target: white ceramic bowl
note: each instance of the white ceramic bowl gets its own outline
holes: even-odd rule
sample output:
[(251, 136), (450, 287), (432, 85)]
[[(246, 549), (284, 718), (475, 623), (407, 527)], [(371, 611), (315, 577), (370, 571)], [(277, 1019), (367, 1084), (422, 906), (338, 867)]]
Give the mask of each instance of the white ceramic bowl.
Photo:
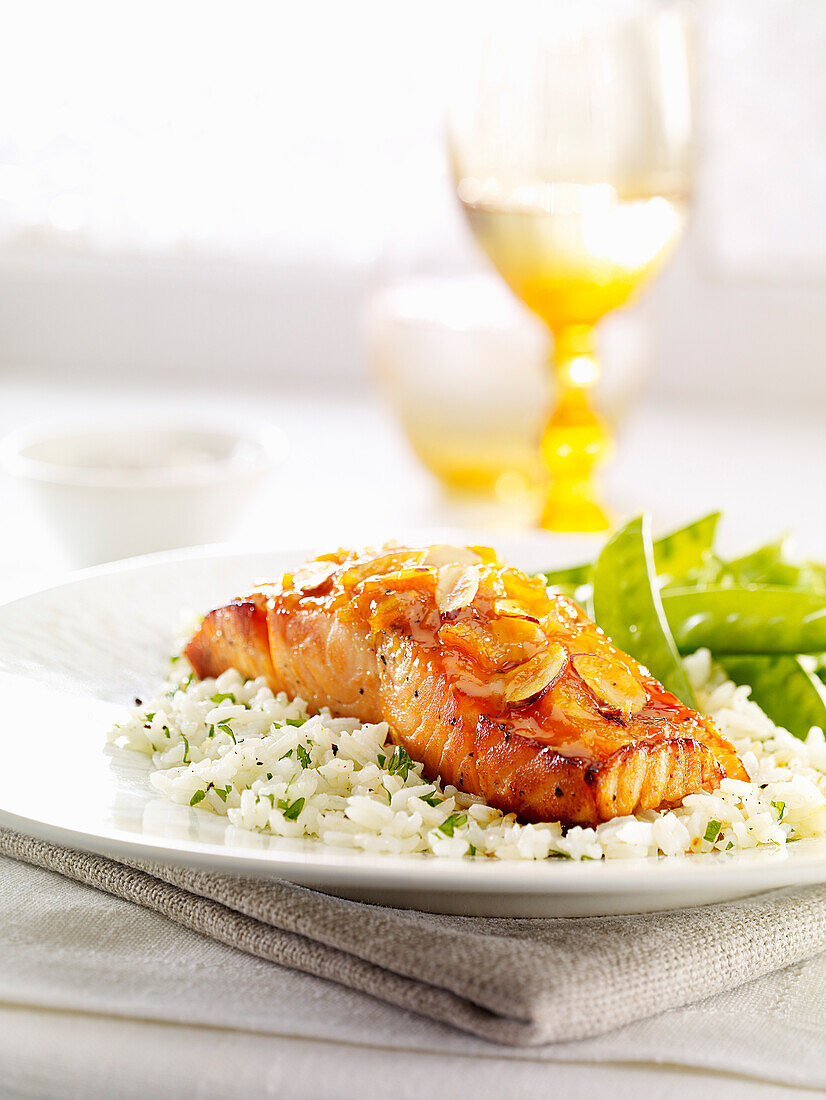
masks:
[(262, 485), (283, 448), (283, 437), (274, 429), (244, 431), (191, 424), (157, 424), (147, 421), (109, 422), (105, 427), (80, 423), (25, 428), (12, 433), (0, 442), (0, 464), (7, 473), (26, 482), (44, 513), (77, 565), (87, 565), (150, 552), (228, 538), (238, 517)]

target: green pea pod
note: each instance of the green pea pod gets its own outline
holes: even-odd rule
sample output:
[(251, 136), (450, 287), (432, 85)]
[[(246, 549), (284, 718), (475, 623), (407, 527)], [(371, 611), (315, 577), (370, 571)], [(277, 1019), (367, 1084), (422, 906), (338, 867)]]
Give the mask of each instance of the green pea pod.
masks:
[(572, 594), (575, 589), (585, 583), (589, 583), (593, 568), (593, 563), (582, 563), (582, 564), (561, 569), (550, 571), (544, 574), (547, 585), (558, 589), (566, 594)]
[(734, 576), (739, 576), (744, 582), (753, 581), (759, 582), (763, 581), (767, 572), (771, 572), (778, 564), (785, 561), (784, 548), (786, 539), (779, 539), (761, 546), (747, 554), (726, 563), (725, 568)]
[(788, 541), (784, 538), (760, 547), (748, 554), (723, 564), (723, 575), (727, 580), (740, 584), (750, 584), (754, 583), (774, 585), (808, 587), (805, 583), (801, 585), (802, 567), (789, 562), (786, 558), (785, 548)]
[[(702, 565), (706, 552), (710, 550), (720, 516), (718, 511), (701, 518), (658, 539), (653, 544), (655, 571), (673, 576), (683, 576)], [(593, 562), (581, 564), (545, 573), (547, 585), (565, 590), (572, 589), (590, 582), (594, 566)]]
[(806, 561), (800, 567), (800, 577), (798, 582), (799, 586), (809, 588), (822, 593), (826, 593), (826, 565), (809, 561)]
[(816, 725), (826, 730), (826, 686), (817, 676), (806, 669), (798, 656), (780, 655), (776, 656), (739, 656), (725, 657), (722, 662), (727, 674), (735, 682), (752, 686), (751, 697), (775, 724), (783, 727), (800, 739), (805, 739), (811, 727)]
[(688, 705), (695, 706), (694, 699), (666, 620), (658, 592), (648, 516), (640, 516), (630, 521), (614, 533), (601, 551), (594, 568), (593, 603), (596, 621), (617, 646), (631, 655), (642, 664), (669, 690)]
[(826, 650), (826, 598), (822, 593), (793, 587), (720, 585), (706, 588), (670, 589), (662, 593), (663, 607), (678, 649), (687, 654), (705, 646), (716, 654), (818, 653)]
[(747, 554), (727, 562), (709, 556), (704, 566), (698, 573), (691, 576), (691, 580), (701, 585), (710, 584), (740, 585), (761, 584), (776, 586), (788, 586), (822, 592), (826, 592), (826, 567), (817, 563), (806, 561), (797, 564), (788, 560), (786, 551), (788, 539), (783, 538), (759, 547)]
[(693, 570), (701, 568), (707, 554), (711, 550), (720, 516), (720, 512), (713, 512), (659, 539), (654, 542), (654, 561), (657, 574), (680, 578)]

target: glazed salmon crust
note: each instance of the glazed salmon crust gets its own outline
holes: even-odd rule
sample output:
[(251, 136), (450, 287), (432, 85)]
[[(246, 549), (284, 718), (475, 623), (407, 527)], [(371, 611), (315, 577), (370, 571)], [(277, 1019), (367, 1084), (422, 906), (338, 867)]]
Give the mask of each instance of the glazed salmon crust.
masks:
[(572, 600), (549, 592), (542, 582), (500, 562), (494, 551), (485, 547), (404, 547), (392, 545), (376, 551), (339, 551), (313, 560), (294, 573), (208, 614), (185, 651), (199, 677), (215, 676), (232, 666), (248, 677), (263, 676), (271, 688), (305, 700), (310, 707), (369, 722), (388, 721), (393, 739), (424, 765), (425, 775), (452, 784), (525, 821), (549, 821), (594, 826), (613, 817), (677, 805), (688, 793), (716, 788), (724, 776), (748, 780), (734, 747), (717, 732), (712, 722), (681, 703), (628, 655), (620, 652)]

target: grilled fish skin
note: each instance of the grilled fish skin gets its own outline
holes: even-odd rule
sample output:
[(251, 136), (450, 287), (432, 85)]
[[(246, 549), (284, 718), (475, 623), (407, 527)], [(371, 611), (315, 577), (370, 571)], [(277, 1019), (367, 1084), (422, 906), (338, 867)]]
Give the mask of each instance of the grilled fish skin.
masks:
[(311, 707), (369, 722), (388, 721), (393, 737), (426, 772), (526, 821), (558, 820), (566, 825), (596, 825), (611, 818), (676, 805), (689, 793), (716, 788), (724, 777), (749, 779), (734, 749), (710, 722), (680, 702), (629, 656), (619, 651), (571, 599), (548, 592), (541, 581), (505, 565), (489, 547), (390, 547), (377, 550), (339, 551), (311, 561), (294, 573), (208, 614), (185, 651), (199, 677), (216, 676), (230, 666), (249, 676), (263, 676), (272, 689), (303, 698)]

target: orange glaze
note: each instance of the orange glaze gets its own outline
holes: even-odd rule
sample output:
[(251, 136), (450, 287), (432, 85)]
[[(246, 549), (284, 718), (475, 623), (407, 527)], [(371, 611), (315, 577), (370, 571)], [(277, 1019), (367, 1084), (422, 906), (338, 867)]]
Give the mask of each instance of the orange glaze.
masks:
[(716, 787), (724, 776), (747, 778), (735, 751), (709, 721), (681, 703), (627, 655), (620, 652), (572, 600), (547, 592), (543, 583), (501, 563), (489, 548), (387, 547), (378, 551), (338, 551), (311, 562), (275, 585), (263, 586), (250, 597), (210, 613), (186, 651), (199, 676), (216, 675), (231, 665), (266, 678), (270, 686), (336, 714), (389, 723), (393, 738), (424, 765), (425, 775), (452, 784), (526, 820), (554, 820), (591, 826), (615, 816), (676, 804), (689, 792)]

